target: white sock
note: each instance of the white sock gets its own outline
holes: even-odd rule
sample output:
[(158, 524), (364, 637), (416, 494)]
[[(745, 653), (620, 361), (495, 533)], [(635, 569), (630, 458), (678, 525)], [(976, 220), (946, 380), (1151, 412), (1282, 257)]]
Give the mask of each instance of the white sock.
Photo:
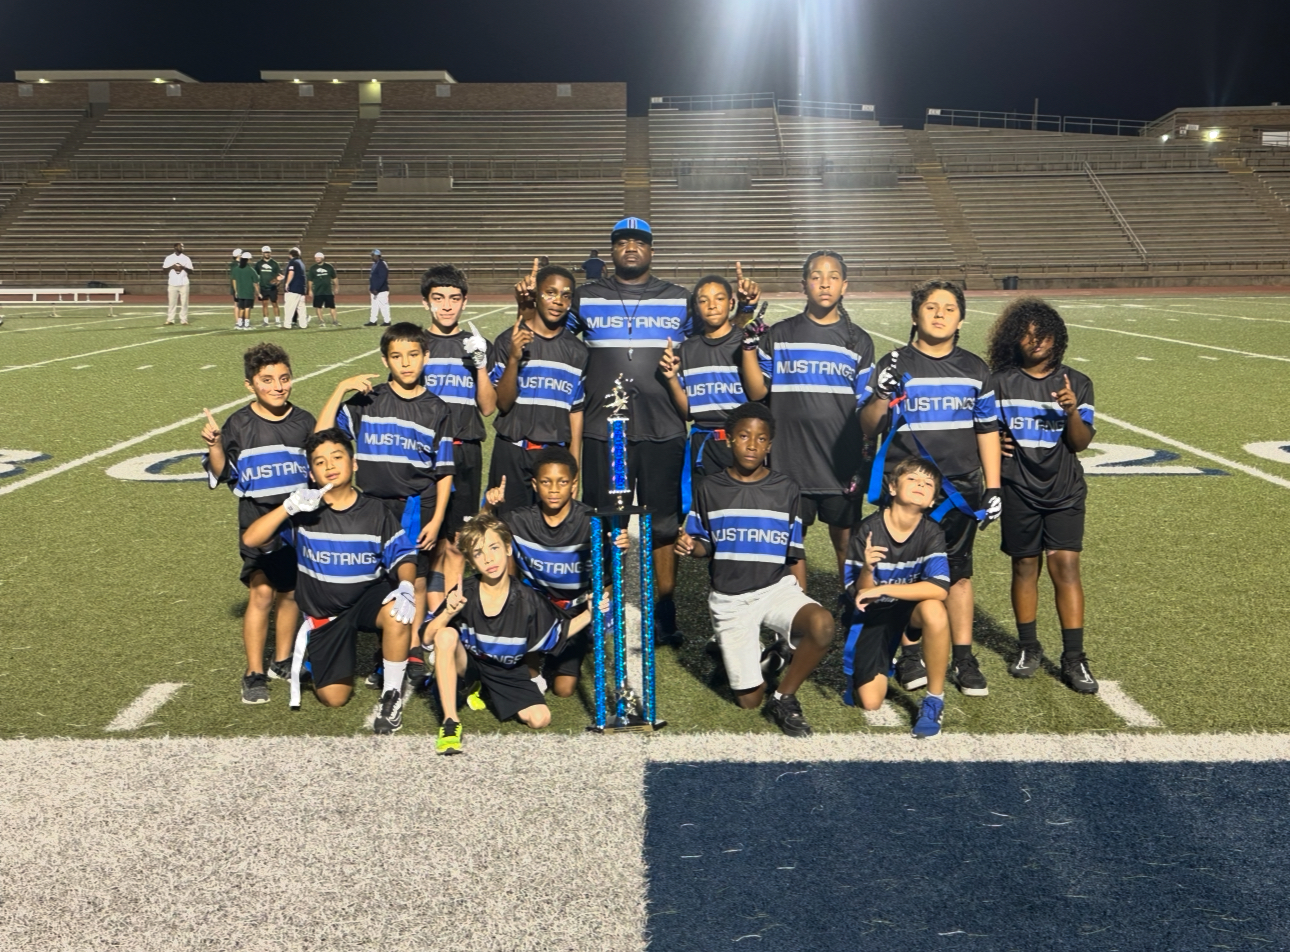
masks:
[(392, 690), (401, 692), (407, 666), (406, 660), (396, 662), (388, 659), (383, 659), (383, 694)]
[(777, 690), (772, 691), (774, 699), (781, 699), (785, 696)]
[(933, 694), (929, 692), (925, 695), (928, 697), (933, 697), (943, 701), (944, 699), (944, 692), (937, 694)]

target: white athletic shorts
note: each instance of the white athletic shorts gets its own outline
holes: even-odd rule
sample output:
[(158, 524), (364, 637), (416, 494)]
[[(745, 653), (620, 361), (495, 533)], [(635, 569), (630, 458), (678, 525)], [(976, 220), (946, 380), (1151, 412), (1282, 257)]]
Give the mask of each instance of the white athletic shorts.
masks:
[(776, 583), (761, 589), (738, 595), (728, 595), (714, 591), (709, 594), (709, 605), (715, 634), (721, 649), (731, 688), (737, 691), (751, 690), (762, 684), (760, 630), (762, 626), (771, 628), (792, 644), (791, 627), (796, 614), (806, 605), (819, 605), (801, 590), (795, 577), (787, 575)]

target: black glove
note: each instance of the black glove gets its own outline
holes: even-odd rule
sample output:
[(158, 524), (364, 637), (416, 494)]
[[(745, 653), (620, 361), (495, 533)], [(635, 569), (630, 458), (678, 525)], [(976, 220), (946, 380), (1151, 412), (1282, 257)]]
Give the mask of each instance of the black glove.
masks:
[(1000, 489), (986, 489), (983, 498), (985, 517), (979, 521), (978, 526), (980, 530), (985, 530), (993, 523), (999, 520), (1002, 514), (1002, 493)]
[(743, 336), (742, 349), (747, 350), (756, 350), (761, 338), (769, 329), (763, 318), (770, 302), (763, 301), (755, 317), (746, 324), (743, 330)]

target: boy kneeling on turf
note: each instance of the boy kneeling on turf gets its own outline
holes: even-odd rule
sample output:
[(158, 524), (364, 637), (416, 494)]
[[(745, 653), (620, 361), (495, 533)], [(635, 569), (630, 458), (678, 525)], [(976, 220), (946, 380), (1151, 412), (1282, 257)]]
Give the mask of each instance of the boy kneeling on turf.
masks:
[[(458, 684), (464, 679), (479, 679), (499, 720), (515, 717), (532, 729), (548, 726), (551, 716), (528, 659), (545, 654), (560, 655), (570, 639), (588, 626), (591, 615), (585, 609), (570, 621), (558, 613), (547, 599), (528, 586), (512, 581), (509, 571), (513, 536), (504, 522), (487, 511), (466, 523), (458, 534), (458, 547), (479, 574), (463, 580), (448, 593), (442, 608), (425, 629), (423, 647), (435, 646), (435, 675), (444, 714), (436, 745), (437, 754), (453, 754), (461, 752), (462, 729), (458, 719)], [(473, 661), (474, 677), (467, 675)]]
[(887, 505), (862, 521), (850, 540), (845, 572), (846, 593), (850, 602), (843, 621), (849, 627), (843, 655), (843, 669), (849, 680), (844, 702), (852, 706), (858, 701), (865, 710), (877, 710), (885, 698), (893, 659), (907, 625), (922, 629), (927, 673), (927, 691), (912, 733), (918, 738), (939, 734), (944, 704), (944, 685), (950, 650), (949, 619), (945, 604), (951, 584), (944, 531), (924, 514), (935, 502), (940, 476), (930, 464), (918, 457), (908, 457), (897, 464), (887, 480)]
[(312, 434), (304, 445), (313, 480), (321, 489), (297, 489), (280, 505), (251, 524), (241, 537), (245, 546), (265, 546), (287, 522), (285, 533), (295, 545), (298, 565), (296, 601), (305, 618), (297, 637), (291, 675), (291, 707), (299, 708), (299, 675), (307, 648), (316, 696), (327, 707), (339, 707), (348, 701), (353, 688), (358, 632), (380, 632), (384, 667), (384, 684), (380, 710), (374, 724), (374, 734), (390, 734), (402, 727), (402, 689), (415, 606), (416, 551), (399, 521), (381, 500), (358, 492), (352, 485), (355, 468), (353, 444), (344, 432), (332, 427)]
[(727, 418), (725, 427), (733, 460), (731, 467), (706, 478), (695, 494), (694, 505), (676, 541), (677, 554), (710, 559), (711, 591), (709, 601), (714, 630), (737, 705), (748, 710), (760, 705), (767, 690), (761, 667), (760, 628), (764, 625), (786, 638), (793, 657), (764, 709), (786, 735), (800, 737), (812, 734), (794, 692), (820, 663), (835, 634), (832, 614), (805, 594), (790, 567), (804, 557), (799, 486), (791, 477), (770, 470), (765, 463), (775, 435), (775, 419), (765, 406), (751, 402), (735, 409)]

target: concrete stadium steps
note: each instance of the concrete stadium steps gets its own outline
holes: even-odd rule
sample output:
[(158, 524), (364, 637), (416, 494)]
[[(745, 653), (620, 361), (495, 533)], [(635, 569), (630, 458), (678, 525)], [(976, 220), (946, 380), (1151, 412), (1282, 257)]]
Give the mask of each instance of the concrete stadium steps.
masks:
[(10, 183), (0, 182), (0, 214), (14, 197), (21, 191), (22, 187), (21, 183)]
[(779, 116), (779, 124), (785, 155), (839, 155), (888, 156), (904, 160), (913, 160), (903, 127), (883, 127), (854, 120), (788, 116)]
[(1080, 173), (1051, 173), (1043, 174), (952, 175), (948, 179), (987, 263), (996, 271), (1040, 266), (1057, 261), (1078, 264), (1121, 262), (1139, 265), (1143, 262), (1086, 174)]
[(109, 110), (73, 158), (78, 161), (178, 161), (337, 161), (349, 139), (356, 117), (351, 111), (183, 110)]
[(363, 157), (373, 162), (378, 156), (385, 162), (419, 162), (459, 156), (520, 157), (532, 155), (590, 155), (621, 160), (625, 147), (626, 114), (616, 110), (498, 111), (493, 112), (382, 110)]
[(156, 182), (110, 183), (69, 180), (47, 185), (0, 238), (0, 259), (6, 271), (81, 269), (141, 271), (148, 279), (161, 278), (160, 266), (175, 241), (182, 241), (205, 279), (216, 268), (221, 274), (235, 246), (255, 250), (265, 243), (282, 250), (299, 239), (325, 187), (317, 183), (285, 182), (247, 183), (213, 182)]
[(781, 153), (773, 109), (742, 109), (727, 111), (676, 111), (655, 109), (649, 115), (650, 150), (651, 160), (691, 157), (778, 158)]
[(1256, 173), (1265, 186), (1273, 193), (1286, 208), (1290, 210), (1290, 170), (1255, 168)]
[(76, 127), (83, 115), (83, 110), (24, 110), (0, 110), (0, 162), (17, 162), (43, 164), (52, 158), (65, 140)]

